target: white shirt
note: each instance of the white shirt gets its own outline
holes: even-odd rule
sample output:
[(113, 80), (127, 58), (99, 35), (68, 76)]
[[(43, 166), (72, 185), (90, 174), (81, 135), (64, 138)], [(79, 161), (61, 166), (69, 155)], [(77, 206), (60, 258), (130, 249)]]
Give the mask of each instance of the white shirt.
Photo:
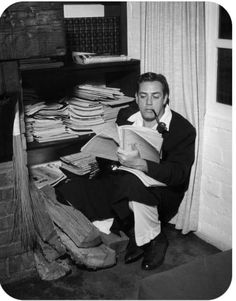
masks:
[[(169, 131), (169, 128), (172, 117), (172, 113), (168, 104), (165, 106), (165, 110), (163, 115), (160, 119), (160, 122), (162, 122), (166, 124), (167, 131)], [(143, 127), (143, 119), (140, 111), (138, 111), (138, 112), (132, 115), (128, 118), (128, 121), (133, 122), (134, 127), (135, 126), (138, 126)], [(156, 126), (158, 125), (154, 125), (152, 129), (156, 129)]]

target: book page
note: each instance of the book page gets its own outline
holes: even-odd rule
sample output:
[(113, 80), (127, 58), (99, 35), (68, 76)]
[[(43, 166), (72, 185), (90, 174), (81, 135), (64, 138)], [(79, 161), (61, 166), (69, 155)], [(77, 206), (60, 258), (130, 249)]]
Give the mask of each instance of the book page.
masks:
[(132, 149), (132, 145), (135, 145), (139, 151), (140, 155), (142, 159), (148, 160), (156, 162), (159, 162), (159, 155), (163, 140), (163, 139), (156, 130), (151, 129), (142, 127), (138, 127), (126, 125), (127, 126), (123, 126), (119, 127), (119, 131), (121, 143), (121, 147), (126, 150), (128, 150), (128, 151)]

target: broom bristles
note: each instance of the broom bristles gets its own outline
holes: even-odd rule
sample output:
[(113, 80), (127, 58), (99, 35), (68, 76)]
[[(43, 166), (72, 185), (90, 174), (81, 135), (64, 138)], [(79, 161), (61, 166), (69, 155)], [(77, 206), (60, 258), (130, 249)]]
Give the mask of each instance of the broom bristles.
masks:
[(19, 105), (17, 101), (15, 109), (15, 117), (13, 131), (13, 157), (14, 179), (14, 190), (15, 208), (15, 212), (14, 217), (15, 217), (13, 229), (13, 235), (19, 232), (21, 240), (23, 246), (26, 250), (34, 248), (36, 241), (37, 241), (35, 227), (33, 217), (33, 213), (32, 202), (29, 189), (29, 179), (27, 165), (27, 160), (26, 153), (23, 149), (20, 130)]
[(36, 233), (33, 218), (33, 211), (31, 198), (29, 188), (28, 170), (25, 164), (24, 159), (20, 135), (16, 135), (18, 136), (13, 136), (13, 160), (15, 187), (15, 200), (16, 204), (15, 211), (15, 224), (14, 222), (15, 227), (19, 229), (20, 238), (25, 249), (30, 249), (34, 248), (36, 241)]

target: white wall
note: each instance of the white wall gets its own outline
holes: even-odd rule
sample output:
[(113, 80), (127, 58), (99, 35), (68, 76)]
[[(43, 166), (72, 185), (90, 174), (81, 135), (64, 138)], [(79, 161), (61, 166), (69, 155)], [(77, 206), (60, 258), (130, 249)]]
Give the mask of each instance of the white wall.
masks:
[(232, 240), (232, 174), (231, 176), (232, 170), (232, 121), (225, 116), (220, 117), (215, 115), (209, 108), (205, 118), (203, 154), (203, 166), (201, 182), (200, 207), (198, 228), (197, 235), (221, 249), (224, 250), (231, 248)]
[(205, 119), (204, 134), (203, 157), (203, 166), (201, 184), (200, 206), (198, 230), (197, 234), (201, 237), (223, 250), (231, 248), (232, 244), (232, 107), (220, 104), (216, 102), (216, 87), (217, 59), (217, 50), (216, 46), (217, 42), (218, 6), (214, 3), (206, 3), (206, 28), (207, 72), (206, 114)]
[[(207, 78), (206, 113), (204, 127), (203, 160), (200, 201), (198, 230), (196, 234), (208, 242), (223, 250), (231, 248), (232, 240), (232, 231), (231, 227), (232, 221), (232, 155), (232, 119), (231, 115), (233, 107), (216, 104), (215, 86), (216, 84), (213, 79), (216, 72), (216, 54), (209, 44), (214, 38), (215, 33), (211, 31), (218, 29), (217, 25), (212, 23), (212, 19), (208, 20), (207, 47)], [(139, 59), (140, 55), (140, 2), (128, 2), (128, 54), (133, 57)], [(216, 4), (213, 2), (211, 7), (207, 7), (211, 14), (215, 15)]]

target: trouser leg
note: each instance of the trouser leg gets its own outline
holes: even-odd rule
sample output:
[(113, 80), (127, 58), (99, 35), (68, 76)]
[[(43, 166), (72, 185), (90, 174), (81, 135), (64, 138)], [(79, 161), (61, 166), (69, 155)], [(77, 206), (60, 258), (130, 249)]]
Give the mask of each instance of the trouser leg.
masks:
[(138, 246), (141, 246), (148, 243), (158, 235), (160, 234), (161, 230), (161, 224), (158, 217), (158, 213), (157, 206), (151, 206), (133, 201), (132, 200), (129, 204), (129, 205), (134, 214), (134, 223), (135, 239)]

